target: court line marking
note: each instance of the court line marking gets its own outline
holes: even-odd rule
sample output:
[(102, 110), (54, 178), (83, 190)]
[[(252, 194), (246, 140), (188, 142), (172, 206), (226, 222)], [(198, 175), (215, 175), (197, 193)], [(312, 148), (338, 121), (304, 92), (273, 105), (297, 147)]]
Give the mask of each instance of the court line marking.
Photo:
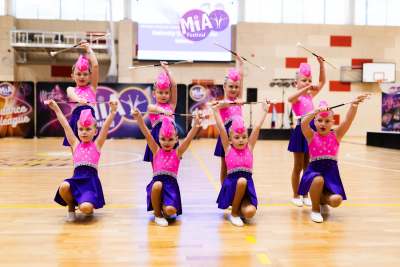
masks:
[[(0, 208), (64, 208), (67, 206), (55, 205), (23, 205), (19, 206), (13, 205), (8, 206), (4, 205), (5, 206), (0, 206)], [(367, 203), (365, 204), (342, 204), (339, 206), (400, 206), (400, 203)], [(141, 207), (148, 207), (145, 205), (104, 205), (105, 208), (122, 208)], [(259, 204), (258, 207), (290, 207), (295, 206), (292, 204)], [(183, 205), (183, 207), (216, 207), (216, 205)]]
[(357, 166), (365, 167), (370, 168), (383, 170), (396, 172), (400, 172), (399, 170), (388, 169), (376, 167), (364, 165), (358, 164), (347, 162), (342, 161), (338, 161), (339, 163), (343, 163)]
[(257, 243), (256, 238), (255, 240), (254, 236), (246, 236), (246, 238), (249, 244), (250, 243)]
[(257, 254), (257, 256), (261, 263), (261, 264), (265, 265), (263, 264), (272, 264), (270, 260), (269, 259), (266, 254)]
[(346, 154), (347, 157), (359, 160), (374, 162), (382, 163), (393, 164), (400, 164), (400, 163), (396, 162), (389, 162), (373, 160), (358, 158), (350, 155), (355, 154), (362, 154), (377, 153), (381, 153), (383, 152), (373, 151), (367, 151), (365, 152), (353, 152)]
[(209, 179), (212, 183), (215, 188), (219, 193), (220, 189), (220, 188), (218, 184), (217, 184), (212, 176), (199, 157), (195, 151), (191, 144), (189, 146), (195, 156), (199, 162), (203, 169), (206, 173)]
[(55, 156), (41, 160), (28, 164), (15, 168), (11, 169), (6, 171), (0, 172), (0, 175), (6, 173), (17, 170), (23, 168), (39, 163), (52, 159), (58, 157), (62, 156), (60, 155), (56, 155), (58, 156)]

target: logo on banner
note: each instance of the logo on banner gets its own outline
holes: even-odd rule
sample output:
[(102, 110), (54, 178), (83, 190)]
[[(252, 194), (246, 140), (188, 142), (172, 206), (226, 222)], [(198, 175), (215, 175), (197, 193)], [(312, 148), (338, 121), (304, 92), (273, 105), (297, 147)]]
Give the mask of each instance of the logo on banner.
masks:
[(7, 82), (4, 82), (0, 84), (0, 97), (7, 99), (8, 98), (12, 97), (14, 93), (14, 86)]
[(191, 41), (199, 41), (203, 40), (210, 34), (211, 30), (218, 31), (223, 31), (228, 27), (229, 23), (229, 16), (225, 11), (221, 10), (216, 10), (212, 11), (209, 16), (202, 10), (194, 9), (187, 12), (181, 17), (180, 22), (180, 29), (183, 36), (187, 39)]
[(202, 100), (205, 99), (206, 95), (206, 91), (204, 87), (200, 85), (195, 85), (190, 89), (190, 93), (189, 93), (191, 98), (195, 101), (197, 101), (197, 102)]
[[(145, 91), (137, 87), (128, 87), (120, 92), (119, 96), (119, 100), (120, 102), (125, 104), (126, 105), (122, 105), (124, 110), (126, 114), (123, 118), (125, 120), (131, 122), (136, 122), (136, 121), (130, 113), (131, 110), (138, 108), (141, 110), (147, 110), (147, 105), (151, 104), (151, 100), (148, 94), (145, 93)], [(144, 118), (149, 114), (145, 114), (147, 115), (143, 116)]]

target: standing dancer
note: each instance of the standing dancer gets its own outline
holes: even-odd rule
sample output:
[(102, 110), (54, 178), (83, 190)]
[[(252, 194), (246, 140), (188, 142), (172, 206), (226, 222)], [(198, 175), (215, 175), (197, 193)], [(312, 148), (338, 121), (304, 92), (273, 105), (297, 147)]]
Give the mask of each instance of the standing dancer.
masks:
[[(295, 76), (295, 81), (298, 91), (289, 96), (288, 100), (292, 105), (293, 110), (298, 117), (310, 111), (314, 110), (312, 99), (317, 95), (324, 85), (326, 81), (323, 57), (318, 57), (320, 68), (319, 83), (316, 85), (312, 85), (311, 66), (307, 63), (301, 63), (300, 67)], [(311, 201), (308, 197), (308, 194), (304, 195), (302, 201), (297, 193), (300, 180), (300, 175), (302, 170), (305, 171), (309, 164), (309, 152), (306, 140), (301, 130), (301, 120), (298, 120), (295, 128), (293, 132), (289, 143), (288, 150), (294, 154), (294, 165), (291, 178), (293, 193), (292, 204), (302, 208), (303, 203), (308, 206), (312, 205)], [(309, 125), (315, 130), (314, 122), (312, 120)]]
[[(232, 117), (237, 116), (242, 117), (242, 109), (241, 105), (243, 105), (242, 94), (243, 96), (243, 77), (244, 75), (243, 60), (240, 54), (236, 53), (236, 58), (239, 62), (239, 70), (231, 68), (228, 74), (225, 78), (223, 87), (225, 92), (225, 99), (221, 101), (218, 101), (220, 109), (220, 115), (225, 126), (225, 129), (229, 136), (229, 129), (232, 124)], [(221, 167), (220, 178), (221, 184), (222, 186), (227, 175), (227, 166), (225, 160), (225, 153), (221, 139), (219, 135), (214, 154), (216, 156), (221, 157)], [(226, 101), (231, 102), (235, 102), (238, 104), (222, 104)]]
[[(160, 147), (159, 138), (159, 134), (161, 126), (162, 119), (166, 116), (172, 116), (172, 121), (175, 125), (174, 118), (172, 115), (175, 110), (177, 101), (177, 84), (170, 70), (167, 62), (160, 62), (163, 69), (164, 69), (165, 73), (159, 73), (157, 81), (154, 83), (153, 88), (152, 94), (156, 101), (156, 105), (152, 104), (148, 105), (148, 112), (163, 113), (165, 115), (152, 114), (148, 114), (152, 125), (151, 135)], [(152, 162), (153, 167), (153, 154), (148, 144), (147, 144), (143, 161)], [(174, 149), (179, 146), (179, 142), (176, 142)]]
[(118, 104), (115, 100), (109, 102), (111, 110), (107, 118), (104, 123), (97, 140), (93, 141), (94, 137), (98, 134), (97, 122), (89, 109), (82, 110), (78, 121), (76, 127), (78, 131), (79, 138), (75, 136), (74, 132), (58, 106), (53, 100), (50, 100), (49, 105), (55, 112), (64, 130), (73, 152), (74, 166), (74, 172), (73, 177), (65, 180), (61, 183), (54, 200), (59, 204), (63, 206), (68, 205), (67, 221), (72, 222), (76, 221), (75, 206), (78, 205), (79, 209), (87, 216), (93, 216), (93, 210), (102, 208), (105, 204), (102, 187), (98, 175), (98, 164), (102, 147), (106, 139), (109, 128), (113, 120), (117, 110)]
[(167, 117), (162, 118), (158, 143), (154, 138), (145, 124), (138, 108), (131, 112), (136, 119), (152, 153), (153, 157), (153, 179), (146, 188), (147, 194), (147, 211), (154, 210), (155, 222), (160, 226), (168, 226), (168, 221), (164, 219), (175, 214), (182, 215), (182, 207), (179, 186), (177, 180), (177, 176), (181, 157), (187, 149), (198, 130), (202, 121), (198, 114), (195, 119), (195, 126), (189, 132), (186, 137), (178, 147), (175, 146), (178, 141), (177, 130), (173, 123), (171, 118)]
[[(334, 124), (334, 114), (332, 110), (328, 111), (329, 109), (325, 101), (321, 101), (319, 108), (320, 114), (312, 114), (304, 117), (301, 123), (303, 133), (308, 143), (310, 154), (310, 163), (303, 175), (299, 186), (298, 195), (306, 195), (310, 192), (312, 203), (311, 219), (315, 222), (323, 222), (323, 217), (320, 215), (330, 215), (328, 205), (335, 208), (341, 204), (342, 200), (347, 200), (337, 165), (340, 142), (349, 129), (356, 115), (358, 105), (367, 94), (358, 97), (355, 102), (351, 105), (345, 119), (338, 127), (331, 131), (331, 129)], [(310, 127), (310, 121), (315, 120), (316, 131)]]
[(243, 226), (241, 215), (247, 218), (251, 218), (255, 215), (258, 203), (252, 175), (253, 169), (253, 152), (259, 133), (261, 127), (267, 115), (269, 107), (269, 102), (266, 98), (262, 105), (263, 110), (255, 124), (250, 137), (248, 137), (247, 130), (243, 123), (242, 117), (238, 116), (233, 116), (230, 128), (226, 130), (219, 111), (219, 105), (216, 100), (213, 104), (213, 111), (217, 125), (220, 131), (220, 136), (222, 145), (225, 152), (225, 159), (228, 170), (227, 175), (222, 186), (217, 201), (219, 209), (227, 209), (231, 204), (232, 208), (230, 220), (234, 226)]
[[(85, 56), (81, 55), (77, 61), (72, 67), (72, 72), (71, 76), (78, 86), (74, 87), (67, 87), (67, 94), (71, 102), (78, 102), (78, 104), (71, 104), (72, 111), (71, 118), (69, 123), (75, 135), (79, 140), (77, 121), (79, 120), (80, 116), (82, 110), (89, 109), (93, 117), (95, 117), (94, 105), (86, 102), (95, 102), (99, 77), (98, 72), (98, 62), (90, 45), (86, 40), (82, 40), (80, 47), (84, 47), (86, 50), (92, 65), (92, 69), (89, 68), (89, 63)], [(65, 146), (70, 146), (70, 144), (67, 137), (65, 136), (63, 144)], [(98, 135), (94, 135), (94, 139), (96, 139)], [(71, 149), (72, 152), (72, 146)]]

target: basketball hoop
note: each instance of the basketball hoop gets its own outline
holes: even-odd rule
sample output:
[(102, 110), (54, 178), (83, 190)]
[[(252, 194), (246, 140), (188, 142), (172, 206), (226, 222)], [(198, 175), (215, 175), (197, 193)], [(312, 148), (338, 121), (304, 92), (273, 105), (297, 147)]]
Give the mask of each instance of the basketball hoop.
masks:
[(388, 81), (386, 80), (388, 79), (379, 79), (377, 80), (380, 90), (381, 88), (380, 84)]

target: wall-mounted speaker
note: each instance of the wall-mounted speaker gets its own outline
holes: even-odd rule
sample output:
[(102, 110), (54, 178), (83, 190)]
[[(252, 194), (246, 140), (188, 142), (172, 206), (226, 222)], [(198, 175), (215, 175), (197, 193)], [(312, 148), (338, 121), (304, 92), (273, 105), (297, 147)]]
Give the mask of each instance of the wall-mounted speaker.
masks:
[(246, 102), (257, 102), (257, 97), (258, 89), (256, 88), (247, 88), (247, 93)]

